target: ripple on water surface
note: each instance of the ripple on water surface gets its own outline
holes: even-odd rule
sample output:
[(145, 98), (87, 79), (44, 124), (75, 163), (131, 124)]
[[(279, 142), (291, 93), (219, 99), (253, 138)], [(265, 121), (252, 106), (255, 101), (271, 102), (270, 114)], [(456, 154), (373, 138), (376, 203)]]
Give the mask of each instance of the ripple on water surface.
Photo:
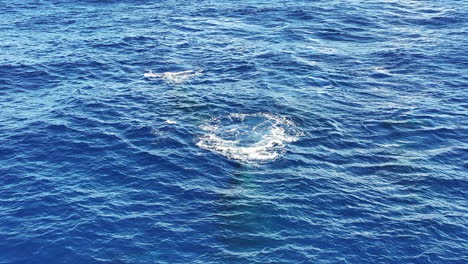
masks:
[(467, 263), (468, 220), (466, 201), (468, 157), (467, 29), (467, 1), (404, 1), (400, 0), (366, 1), (225, 1), (104, 1), (100, 0), (66, 1), (9, 0), (0, 2), (0, 264), (85, 263), (279, 263), (360, 263)]

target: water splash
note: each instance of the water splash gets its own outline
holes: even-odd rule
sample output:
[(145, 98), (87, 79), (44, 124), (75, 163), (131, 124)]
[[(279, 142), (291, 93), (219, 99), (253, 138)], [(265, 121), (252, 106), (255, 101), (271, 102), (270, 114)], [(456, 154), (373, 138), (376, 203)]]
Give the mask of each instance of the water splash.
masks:
[(294, 142), (298, 140), (300, 133), (294, 123), (286, 117), (274, 115), (267, 113), (244, 114), (236, 113), (232, 113), (227, 116), (216, 118), (212, 118), (200, 127), (205, 134), (198, 138), (197, 146), (212, 151), (216, 152), (231, 159), (247, 162), (259, 163), (273, 161), (282, 155), (285, 151), (287, 143)]
[(179, 84), (184, 82), (196, 76), (197, 76), (201, 75), (203, 71), (201, 70), (191, 70), (176, 72), (175, 72), (153, 73), (151, 70), (148, 72), (144, 73), (144, 77), (151, 78), (160, 78), (169, 83), (175, 84)]

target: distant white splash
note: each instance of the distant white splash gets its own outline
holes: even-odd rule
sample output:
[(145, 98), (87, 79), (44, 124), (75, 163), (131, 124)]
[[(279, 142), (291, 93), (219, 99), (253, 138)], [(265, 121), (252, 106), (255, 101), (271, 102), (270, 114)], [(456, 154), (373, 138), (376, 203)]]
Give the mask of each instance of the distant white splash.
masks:
[(151, 78), (160, 78), (169, 83), (178, 84), (182, 83), (196, 76), (197, 76), (201, 75), (203, 71), (201, 70), (190, 70), (186, 71), (174, 72), (154, 73), (151, 71), (144, 73), (144, 77)]
[(166, 123), (169, 124), (177, 124), (177, 122), (173, 120), (166, 120)]
[(244, 114), (234, 113), (227, 116), (219, 118), (213, 118), (200, 127), (205, 134), (198, 138), (197, 146), (209, 150), (219, 153), (229, 158), (246, 162), (260, 163), (274, 160), (284, 153), (287, 143), (294, 142), (298, 140), (300, 133), (297, 129), (296, 125), (288, 118), (267, 113)]
[(387, 68), (383, 67), (376, 67), (372, 68), (372, 70), (378, 73), (389, 75), (390, 74)]

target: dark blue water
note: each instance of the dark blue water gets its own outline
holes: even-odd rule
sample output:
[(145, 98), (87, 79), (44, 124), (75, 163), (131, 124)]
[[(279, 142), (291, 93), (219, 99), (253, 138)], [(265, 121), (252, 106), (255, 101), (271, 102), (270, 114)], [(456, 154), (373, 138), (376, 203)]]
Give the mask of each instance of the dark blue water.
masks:
[(402, 1), (394, 0), (364, 1), (225, 1), (34, 1), (0, 0), (0, 263), (448, 263), (467, 263), (468, 259), (468, 5), (467, 1)]

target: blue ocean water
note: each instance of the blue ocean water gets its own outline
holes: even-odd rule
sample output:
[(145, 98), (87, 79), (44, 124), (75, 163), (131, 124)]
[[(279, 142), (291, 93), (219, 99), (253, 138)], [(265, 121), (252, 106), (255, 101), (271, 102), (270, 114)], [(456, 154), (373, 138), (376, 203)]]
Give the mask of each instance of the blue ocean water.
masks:
[(0, 0), (0, 263), (402, 263), (468, 263), (468, 110), (468, 2), (451, 0), (431, 1), (392, 0), (266, 1), (256, 0), (238, 1), (115, 1)]

